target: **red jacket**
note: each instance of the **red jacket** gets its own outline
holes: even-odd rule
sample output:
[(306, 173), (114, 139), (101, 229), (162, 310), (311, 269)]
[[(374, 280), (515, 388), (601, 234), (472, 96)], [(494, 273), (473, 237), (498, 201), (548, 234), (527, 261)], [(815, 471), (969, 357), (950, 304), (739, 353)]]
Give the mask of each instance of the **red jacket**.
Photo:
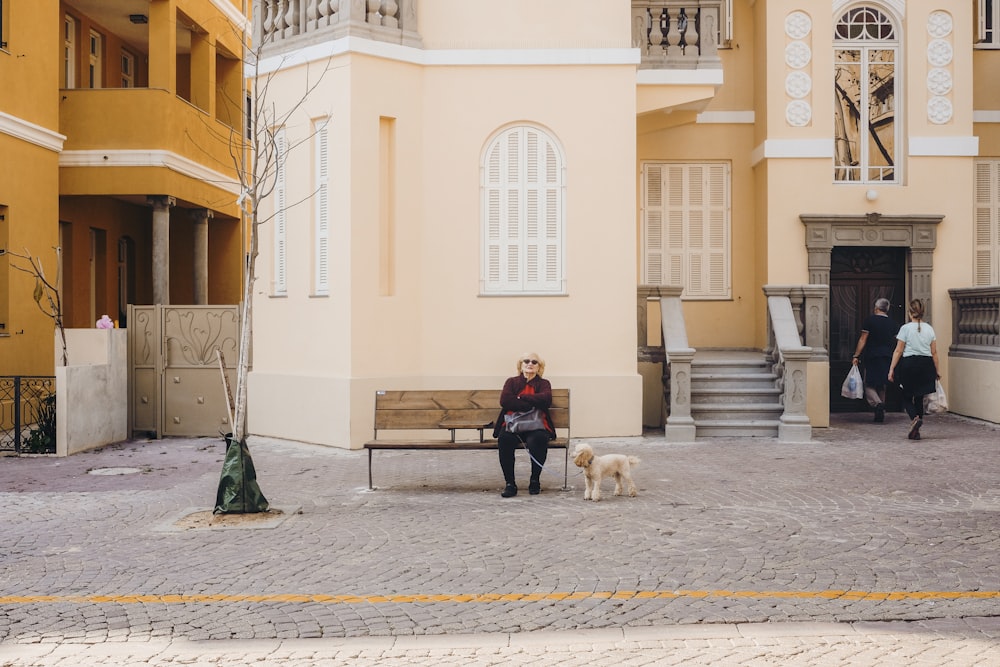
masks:
[(533, 393), (527, 394), (523, 393), (529, 382), (522, 374), (506, 379), (500, 398), (501, 410), (494, 424), (493, 436), (497, 438), (505, 426), (504, 415), (509, 412), (522, 412), (537, 407), (543, 411), (547, 430), (555, 438), (555, 432), (549, 412), (552, 400), (552, 392), (551, 385), (548, 380), (536, 375), (530, 382)]

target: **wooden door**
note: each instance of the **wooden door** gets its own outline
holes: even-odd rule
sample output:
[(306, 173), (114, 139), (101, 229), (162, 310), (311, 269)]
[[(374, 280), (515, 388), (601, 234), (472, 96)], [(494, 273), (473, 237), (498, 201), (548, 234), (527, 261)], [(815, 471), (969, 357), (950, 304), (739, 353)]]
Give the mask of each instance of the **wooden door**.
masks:
[[(906, 302), (905, 289), (905, 248), (864, 247), (835, 247), (831, 255), (830, 293), (830, 408), (832, 412), (866, 411), (870, 409), (865, 401), (840, 397), (840, 389), (850, 369), (863, 321), (872, 313), (875, 300), (884, 297), (891, 302), (889, 317), (901, 326), (905, 321)], [(890, 385), (886, 400), (888, 410), (897, 412), (900, 408), (899, 392)]]

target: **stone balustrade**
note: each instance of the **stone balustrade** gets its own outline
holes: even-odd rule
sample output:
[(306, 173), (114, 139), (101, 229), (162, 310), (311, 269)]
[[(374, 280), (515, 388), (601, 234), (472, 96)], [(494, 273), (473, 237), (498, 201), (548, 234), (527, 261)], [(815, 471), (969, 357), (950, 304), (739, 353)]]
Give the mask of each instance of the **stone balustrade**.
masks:
[(721, 61), (717, 50), (729, 44), (729, 15), (731, 3), (723, 0), (632, 0), (632, 46), (641, 52), (641, 69), (690, 69), (721, 68)]
[(950, 356), (1000, 360), (1000, 286), (991, 286), (954, 289), (950, 289), (949, 294), (952, 301), (952, 342), (948, 352)]
[(358, 37), (419, 47), (421, 42), (417, 28), (417, 0), (254, 0), (254, 26), (255, 44), (261, 45), (265, 51), (290, 49), (348, 36)]

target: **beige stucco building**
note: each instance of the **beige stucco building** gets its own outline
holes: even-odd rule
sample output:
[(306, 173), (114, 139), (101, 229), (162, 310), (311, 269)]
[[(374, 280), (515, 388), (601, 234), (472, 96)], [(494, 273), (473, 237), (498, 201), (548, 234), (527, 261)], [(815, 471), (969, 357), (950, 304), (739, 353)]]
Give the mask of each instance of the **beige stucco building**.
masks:
[(250, 387), (251, 432), (354, 448), (371, 436), (373, 396), (378, 389), (499, 388), (521, 352), (536, 351), (546, 358), (552, 384), (572, 390), (574, 436), (634, 435), (663, 423), (676, 440), (711, 433), (716, 420), (704, 405), (707, 353), (760, 355), (774, 375), (777, 415), (730, 424), (743, 433), (766, 421), (792, 441), (828, 424), (830, 410), (857, 409), (838, 398), (861, 323), (876, 296), (889, 297), (898, 318), (911, 297), (927, 301), (954, 412), (1000, 421), (997, 381), (1000, 175), (1000, 43), (997, 0), (909, 0), (805, 2), (790, 0), (504, 2), (402, 0), (377, 3), (263, 0), (255, 5), (257, 43), (283, 152), (254, 291), (254, 364)]

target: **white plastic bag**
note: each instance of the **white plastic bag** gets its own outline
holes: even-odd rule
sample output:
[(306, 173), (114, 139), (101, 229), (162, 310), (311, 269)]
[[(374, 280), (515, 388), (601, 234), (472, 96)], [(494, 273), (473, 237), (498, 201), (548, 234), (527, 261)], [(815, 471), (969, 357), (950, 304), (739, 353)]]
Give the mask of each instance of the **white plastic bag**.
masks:
[(864, 390), (862, 377), (856, 365), (852, 365), (851, 369), (848, 374), (842, 386), (841, 395), (846, 398), (855, 399), (860, 399), (864, 398)]
[(948, 404), (946, 395), (940, 380), (936, 380), (936, 390), (934, 394), (929, 394), (925, 396), (925, 414), (934, 414), (943, 413), (948, 411)]

